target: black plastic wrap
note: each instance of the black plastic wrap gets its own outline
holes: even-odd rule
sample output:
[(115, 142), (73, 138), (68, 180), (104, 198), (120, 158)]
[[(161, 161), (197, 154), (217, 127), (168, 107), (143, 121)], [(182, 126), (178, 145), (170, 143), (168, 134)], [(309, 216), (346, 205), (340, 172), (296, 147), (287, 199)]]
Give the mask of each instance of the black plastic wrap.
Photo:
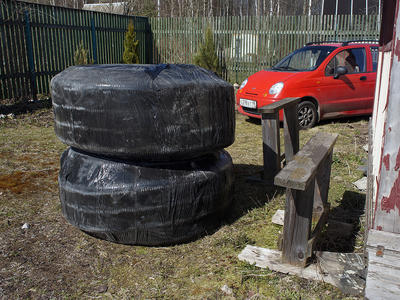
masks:
[(171, 163), (153, 164), (149, 163), (139, 165), (96, 157), (70, 148), (62, 154), (59, 180), (60, 196), (63, 214), (70, 223), (95, 236), (118, 243), (154, 246), (159, 245), (169, 245), (192, 240), (216, 228), (220, 225), (224, 213), (231, 202), (233, 177), (231, 156), (225, 151), (219, 151), (192, 160)]
[(92, 153), (118, 158), (142, 161), (164, 161), (190, 159), (231, 145), (234, 141), (235, 118), (234, 113), (234, 94), (232, 86), (211, 72), (197, 66), (164, 64), (165, 65), (103, 65), (73, 66), (55, 76), (51, 82), (51, 92), (55, 117), (55, 133), (65, 143), (73, 147)]

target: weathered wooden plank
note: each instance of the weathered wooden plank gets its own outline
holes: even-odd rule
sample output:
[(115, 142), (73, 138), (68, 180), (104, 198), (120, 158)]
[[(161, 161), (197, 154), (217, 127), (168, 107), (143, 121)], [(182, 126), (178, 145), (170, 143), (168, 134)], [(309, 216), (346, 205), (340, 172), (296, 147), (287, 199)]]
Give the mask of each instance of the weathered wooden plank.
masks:
[(303, 191), (287, 188), (286, 191), (286, 198), (282, 248), (282, 262), (300, 266), (305, 266), (310, 253), (308, 242), (310, 238), (311, 225), (312, 221), (314, 182), (307, 186), (307, 188)]
[(333, 154), (332, 150), (325, 159), (320, 165), (316, 173), (319, 175), (315, 177), (316, 181), (314, 195), (314, 211), (318, 213), (318, 212), (322, 214), (325, 209), (326, 209), (329, 189), (332, 159)]
[(267, 268), (273, 271), (298, 276), (309, 280), (313, 280), (331, 284), (339, 288), (343, 293), (358, 296), (362, 294), (365, 284), (365, 268), (363, 258), (360, 254), (352, 253), (317, 252), (317, 262), (304, 268), (282, 263), (280, 259), (280, 251), (247, 245), (238, 256), (239, 260), (243, 261), (261, 268)]
[[(398, 44), (400, 37), (400, 25), (399, 18), (395, 17), (394, 24), (389, 21), (387, 24), (388, 28), (393, 28), (393, 43), (390, 47), (391, 51), (388, 58), (384, 52), (383, 68), (387, 67), (384, 60), (388, 59), (389, 69), (389, 81), (382, 77), (387, 71), (386, 69), (381, 76), (380, 86), (378, 90), (384, 91), (388, 91), (388, 96), (382, 99), (381, 95), (376, 95), (375, 99), (379, 106), (384, 105), (384, 113), (380, 114), (378, 111), (380, 107), (375, 106), (374, 112), (378, 122), (374, 128), (374, 144), (377, 143), (381, 144), (374, 154), (374, 165), (376, 166), (374, 184), (376, 183), (375, 210), (373, 226), (376, 229), (388, 232), (400, 233), (400, 216), (399, 212), (400, 184), (400, 175), (399, 171), (400, 159), (400, 126), (399, 122), (400, 106), (398, 101), (399, 97), (399, 88), (395, 83), (400, 80), (400, 69), (399, 54), (397, 50)], [(400, 10), (399, 2), (394, 6), (395, 10), (396, 17)], [(383, 127), (384, 129), (380, 132), (375, 132)]]
[(400, 294), (400, 283), (398, 279), (400, 278), (400, 234), (370, 229), (368, 234), (366, 250), (368, 257), (368, 272), (365, 293), (366, 299), (397, 299)]
[(281, 258), (281, 252), (277, 250), (268, 249), (249, 245), (247, 245), (243, 251), (238, 255), (239, 260), (254, 264), (258, 267), (263, 268), (267, 268), (274, 271), (282, 273), (287, 274), (295, 275), (306, 279), (326, 282), (327, 283), (334, 284), (333, 280), (328, 273), (328, 275), (321, 272), (319, 267), (315, 264), (309, 266), (305, 268), (293, 266), (288, 264), (282, 263)]
[[(367, 246), (367, 247), (371, 247), (378, 248), (376, 247), (380, 246), (384, 247), (386, 251), (387, 250), (398, 252), (400, 256), (400, 234), (394, 233), (393, 233), (371, 229), (368, 233)], [(400, 259), (399, 262), (400, 264)]]
[(262, 114), (262, 125), (263, 147), (264, 171), (264, 180), (272, 180), (281, 168), (280, 149), (280, 136), (279, 131), (280, 127), (279, 120), (279, 115), (277, 112), (272, 114)]
[(326, 252), (318, 251), (316, 254), (317, 263), (321, 269), (325, 274), (329, 274), (333, 281), (333, 285), (339, 288), (343, 293), (353, 295), (362, 295), (365, 285), (366, 271), (363, 254), (354, 253), (348, 253)]
[(373, 171), (373, 149), (372, 122), (372, 118), (369, 119), (368, 134), (368, 158), (367, 181), (367, 188), (365, 208), (365, 215), (366, 213), (365, 223), (364, 244), (367, 244), (368, 232), (372, 227), (372, 223), (374, 208), (373, 201), (374, 189), (373, 176), (374, 178)]
[(300, 101), (300, 98), (286, 98), (281, 100), (280, 100), (271, 104), (264, 106), (258, 109), (258, 112), (262, 114), (265, 113), (275, 113), (282, 109), (283, 109), (288, 106), (296, 104)]
[(304, 191), (310, 183), (311, 183), (319, 165), (329, 154), (332, 150), (338, 136), (337, 134), (319, 132), (313, 137), (307, 143), (295, 156), (293, 160), (288, 163), (284, 169), (279, 172), (274, 181), (275, 185)]
[(377, 255), (377, 251), (381, 251), (379, 249), (372, 247), (367, 249), (368, 261), (368, 272), (366, 280), (365, 295), (365, 299), (388, 299), (386, 300), (398, 299), (400, 292), (400, 284), (399, 280), (400, 276), (400, 252), (384, 251), (382, 255), (381, 254)]
[(284, 210), (277, 210), (273, 216), (271, 220), (272, 223), (283, 226), (284, 224), (284, 212), (285, 214)]
[(286, 163), (290, 162), (293, 158), (295, 154), (299, 151), (299, 125), (297, 117), (297, 105), (294, 105), (299, 101), (295, 100), (286, 105), (285, 105), (283, 110), (284, 116), (284, 135), (285, 155)]

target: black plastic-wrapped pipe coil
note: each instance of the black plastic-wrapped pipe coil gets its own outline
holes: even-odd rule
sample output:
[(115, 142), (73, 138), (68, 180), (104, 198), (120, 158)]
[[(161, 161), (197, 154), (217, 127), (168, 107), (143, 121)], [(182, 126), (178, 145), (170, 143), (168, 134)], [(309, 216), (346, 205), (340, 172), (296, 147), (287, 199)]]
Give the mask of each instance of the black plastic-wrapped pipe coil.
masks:
[(232, 177), (232, 159), (226, 151), (219, 151), (188, 161), (156, 164), (152, 163), (133, 164), (125, 161), (112, 160), (94, 156), (70, 148), (63, 153), (61, 160), (61, 167), (59, 175), (59, 188), (63, 214), (70, 223), (95, 236), (118, 243), (142, 245), (168, 245), (192, 240), (218, 227), (223, 215), (231, 201)]
[(87, 152), (117, 158), (141, 161), (160, 161), (183, 160), (200, 156), (206, 153), (225, 148), (234, 142), (235, 117), (234, 112), (234, 94), (232, 86), (211, 72), (193, 65), (101, 65), (73, 66), (56, 75), (51, 82), (51, 90), (55, 119), (55, 133), (64, 143)]

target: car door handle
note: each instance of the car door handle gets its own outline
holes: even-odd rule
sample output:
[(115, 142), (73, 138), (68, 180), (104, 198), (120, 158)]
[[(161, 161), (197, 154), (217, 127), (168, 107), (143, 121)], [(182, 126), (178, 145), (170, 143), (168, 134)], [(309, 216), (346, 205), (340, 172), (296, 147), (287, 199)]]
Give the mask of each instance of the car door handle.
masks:
[(362, 76), (361, 75), (360, 80), (363, 81), (367, 80), (367, 77), (366, 76)]

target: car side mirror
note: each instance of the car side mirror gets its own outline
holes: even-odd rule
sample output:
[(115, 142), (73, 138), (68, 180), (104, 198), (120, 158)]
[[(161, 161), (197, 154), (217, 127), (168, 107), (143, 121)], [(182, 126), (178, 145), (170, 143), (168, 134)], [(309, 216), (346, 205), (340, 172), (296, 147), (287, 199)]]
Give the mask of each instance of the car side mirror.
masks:
[(348, 72), (347, 68), (342, 66), (338, 66), (335, 71), (334, 78), (334, 79), (338, 79), (339, 77), (348, 73)]

